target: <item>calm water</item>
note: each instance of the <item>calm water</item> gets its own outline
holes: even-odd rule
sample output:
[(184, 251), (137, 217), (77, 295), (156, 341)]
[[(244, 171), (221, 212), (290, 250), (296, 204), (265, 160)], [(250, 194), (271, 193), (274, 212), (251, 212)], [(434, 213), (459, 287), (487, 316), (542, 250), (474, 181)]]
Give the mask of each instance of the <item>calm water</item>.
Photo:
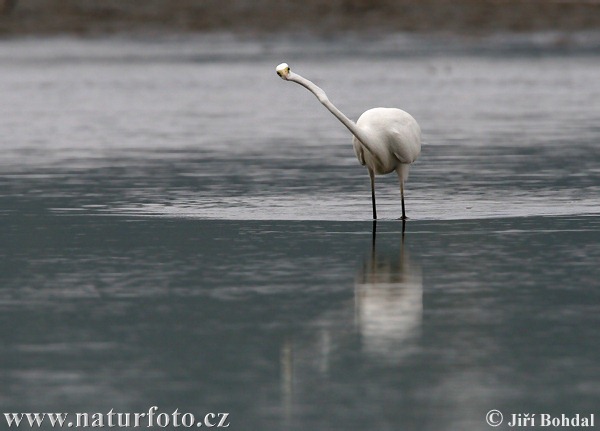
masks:
[[(600, 125), (600, 55), (541, 49), (441, 49), (425, 42), (414, 45), (401, 38), (379, 43), (347, 41), (311, 42), (239, 42), (217, 37), (150, 41), (104, 40), (17, 40), (0, 42), (0, 149), (0, 219), (2, 223), (0, 278), (0, 400), (4, 412), (144, 412), (155, 404), (161, 412), (228, 412), (232, 430), (369, 429), (486, 430), (485, 414), (499, 408), (507, 420), (512, 413), (596, 414), (600, 400)], [(341, 110), (354, 119), (373, 106), (399, 106), (412, 113), (422, 126), (425, 144), (407, 185), (408, 224), (403, 238), (397, 179), (393, 176), (377, 178), (380, 223), (372, 225), (368, 174), (355, 160), (348, 133), (304, 88), (278, 80), (273, 67), (282, 61), (323, 87)]]

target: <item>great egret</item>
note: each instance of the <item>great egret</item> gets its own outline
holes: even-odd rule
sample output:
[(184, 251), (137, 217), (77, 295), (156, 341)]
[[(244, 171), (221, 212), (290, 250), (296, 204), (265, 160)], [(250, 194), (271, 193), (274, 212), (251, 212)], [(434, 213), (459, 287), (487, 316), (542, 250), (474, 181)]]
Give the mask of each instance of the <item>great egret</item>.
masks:
[(415, 119), (405, 111), (395, 108), (376, 108), (370, 109), (363, 113), (355, 124), (331, 103), (323, 90), (310, 81), (297, 74), (292, 72), (286, 62), (276, 66), (276, 72), (282, 79), (300, 84), (313, 93), (324, 106), (349, 129), (353, 136), (353, 144), (356, 156), (361, 164), (367, 167), (371, 182), (373, 218), (377, 220), (375, 194), (375, 175), (387, 174), (395, 171), (399, 178), (402, 203), (402, 220), (406, 219), (404, 199), (404, 183), (408, 180), (409, 165), (416, 160), (420, 153), (421, 147), (421, 130)]

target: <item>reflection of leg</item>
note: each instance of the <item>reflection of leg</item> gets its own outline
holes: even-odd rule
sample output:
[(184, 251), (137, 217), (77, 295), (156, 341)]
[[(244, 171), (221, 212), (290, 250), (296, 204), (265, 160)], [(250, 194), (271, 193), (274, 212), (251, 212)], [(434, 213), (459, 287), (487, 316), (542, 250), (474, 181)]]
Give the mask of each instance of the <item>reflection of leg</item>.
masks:
[(404, 268), (404, 259), (405, 239), (405, 234), (406, 220), (402, 218), (402, 227), (401, 242), (400, 246), (399, 263), (399, 268)]
[(286, 422), (290, 420), (292, 415), (293, 376), (294, 372), (293, 357), (293, 340), (288, 337), (286, 337), (281, 347), (280, 355), (281, 377), (281, 396)]
[(373, 219), (376, 220), (377, 218), (376, 210), (375, 189), (375, 184), (374, 171), (370, 169), (369, 168), (369, 173), (371, 185), (372, 199)]
[(373, 220), (372, 229), (372, 252), (374, 255), (376, 243), (376, 236), (377, 220), (375, 219)]

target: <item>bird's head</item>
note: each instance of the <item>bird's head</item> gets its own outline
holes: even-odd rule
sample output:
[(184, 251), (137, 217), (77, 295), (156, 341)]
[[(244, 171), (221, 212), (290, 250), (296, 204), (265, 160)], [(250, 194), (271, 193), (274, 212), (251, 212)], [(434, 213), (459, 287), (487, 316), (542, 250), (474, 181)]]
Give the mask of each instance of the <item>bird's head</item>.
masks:
[(287, 80), (290, 73), (290, 68), (287, 63), (281, 63), (276, 67), (276, 71), (277, 75), (281, 77), (282, 79)]

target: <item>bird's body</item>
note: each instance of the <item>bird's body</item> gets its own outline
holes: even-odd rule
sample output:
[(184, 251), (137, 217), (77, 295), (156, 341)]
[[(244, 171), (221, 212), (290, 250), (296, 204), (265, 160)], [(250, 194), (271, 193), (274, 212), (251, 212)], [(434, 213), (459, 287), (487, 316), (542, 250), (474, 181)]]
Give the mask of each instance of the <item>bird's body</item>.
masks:
[(354, 136), (353, 141), (354, 150), (357, 158), (361, 164), (373, 170), (376, 175), (384, 175), (400, 169), (408, 171), (408, 166), (404, 169), (400, 165), (408, 165), (415, 161), (420, 153), (420, 141), (421, 133), (419, 125), (413, 117), (405, 111), (395, 108), (373, 108), (363, 113), (356, 123), (357, 127), (361, 128), (370, 138), (373, 143), (373, 153), (378, 157), (376, 158), (362, 145), (361, 141)]
[(409, 165), (415, 161), (421, 152), (421, 130), (415, 119), (405, 111), (395, 108), (377, 108), (369, 109), (361, 115), (356, 123), (349, 119), (331, 103), (323, 90), (308, 80), (299, 75), (292, 72), (287, 64), (281, 63), (276, 70), (278, 75), (286, 80), (298, 83), (313, 93), (323, 105), (347, 127), (353, 135), (353, 145), (356, 156), (361, 164), (367, 167), (371, 181), (373, 219), (377, 219), (376, 210), (374, 180), (374, 176), (387, 174), (396, 171), (399, 177), (402, 202), (402, 219), (407, 219), (404, 204), (404, 184), (408, 177)]

